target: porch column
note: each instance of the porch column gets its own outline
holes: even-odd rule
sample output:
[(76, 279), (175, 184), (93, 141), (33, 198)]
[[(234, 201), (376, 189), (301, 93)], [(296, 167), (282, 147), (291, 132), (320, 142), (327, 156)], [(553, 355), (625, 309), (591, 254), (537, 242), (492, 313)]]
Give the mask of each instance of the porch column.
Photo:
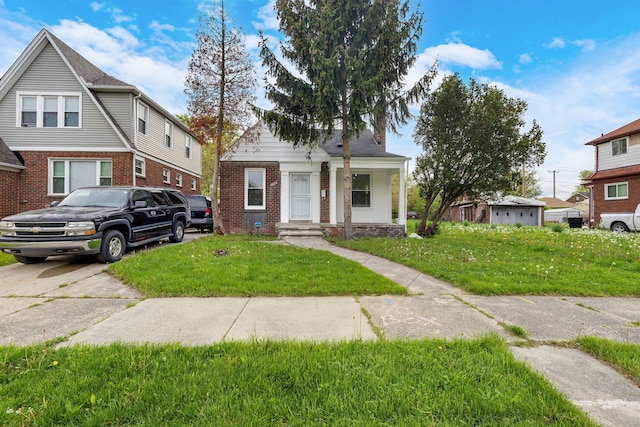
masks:
[(404, 163), (402, 168), (399, 168), (399, 184), (398, 207), (398, 224), (405, 225), (405, 232), (406, 230), (406, 212), (407, 202), (406, 189), (406, 185), (407, 159)]
[(320, 223), (321, 209), (321, 184), (320, 171), (313, 171), (311, 174), (311, 219), (312, 223)]
[(281, 171), (281, 190), (280, 199), (281, 197), (280, 205), (281, 209), (280, 218), (281, 223), (288, 223), (290, 218), (290, 195), (290, 175), (289, 171)]
[(337, 204), (336, 185), (336, 181), (337, 167), (333, 163), (330, 165), (329, 182), (329, 190), (330, 212), (330, 225), (337, 225)]

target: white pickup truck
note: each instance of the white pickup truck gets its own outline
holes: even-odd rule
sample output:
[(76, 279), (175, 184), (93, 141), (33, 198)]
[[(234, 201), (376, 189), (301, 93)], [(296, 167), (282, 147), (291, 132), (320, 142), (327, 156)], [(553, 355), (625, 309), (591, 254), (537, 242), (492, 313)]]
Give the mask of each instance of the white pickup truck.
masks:
[(634, 213), (604, 213), (600, 215), (600, 228), (609, 229), (614, 232), (619, 232), (640, 231), (640, 203), (636, 208)]

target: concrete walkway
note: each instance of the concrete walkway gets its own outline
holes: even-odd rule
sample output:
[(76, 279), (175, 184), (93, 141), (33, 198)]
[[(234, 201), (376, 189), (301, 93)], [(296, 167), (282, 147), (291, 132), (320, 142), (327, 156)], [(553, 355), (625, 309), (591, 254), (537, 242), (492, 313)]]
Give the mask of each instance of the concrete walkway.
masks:
[[(113, 342), (142, 343), (180, 342), (184, 345), (202, 345), (225, 340), (276, 339), (325, 340), (378, 339), (374, 329), (390, 339), (441, 338), (473, 338), (495, 331), (513, 344), (520, 340), (504, 330), (503, 325), (517, 325), (527, 332), (535, 347), (512, 347), (515, 358), (524, 361), (540, 372), (563, 393), (596, 421), (607, 426), (640, 426), (640, 389), (620, 374), (580, 351), (547, 345), (552, 341), (564, 341), (584, 335), (598, 336), (616, 341), (640, 343), (640, 298), (514, 297), (485, 297), (466, 294), (461, 290), (411, 269), (375, 256), (336, 247), (319, 238), (288, 238), (286, 243), (330, 252), (358, 262), (408, 288), (412, 296), (273, 298), (144, 298), (135, 291), (103, 272), (105, 266), (77, 258), (53, 258), (42, 264), (30, 265), (14, 264), (0, 268), (0, 345), (26, 345), (67, 337), (59, 346), (79, 344), (107, 344)], [(186, 241), (198, 238), (198, 234), (188, 233)], [(364, 308), (371, 321), (363, 313)]]

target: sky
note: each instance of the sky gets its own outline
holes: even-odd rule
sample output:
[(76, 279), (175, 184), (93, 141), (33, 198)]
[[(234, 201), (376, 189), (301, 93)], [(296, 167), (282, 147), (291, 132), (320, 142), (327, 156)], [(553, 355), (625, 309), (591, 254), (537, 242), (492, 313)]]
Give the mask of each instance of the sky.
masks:
[[(446, 75), (458, 72), (465, 83), (470, 79), (497, 86), (507, 95), (527, 102), (527, 129), (534, 118), (540, 125), (547, 148), (546, 162), (535, 171), (543, 196), (567, 199), (579, 184), (579, 172), (595, 168), (595, 149), (584, 144), (640, 117), (640, 2), (633, 0), (600, 1), (592, 0), (547, 0), (527, 1), (501, 0), (422, 0), (421, 4), (410, 0), (411, 9), (424, 13), (423, 31), (418, 46), (416, 64), (407, 77), (407, 85), (425, 73), (437, 58), (440, 70), (435, 85)], [(0, 75), (6, 71), (41, 29), (46, 28), (105, 72), (138, 87), (172, 113), (186, 113), (187, 100), (183, 92), (187, 65), (196, 44), (195, 36), (202, 11), (214, 5), (212, 0), (133, 1), (113, 0), (98, 1), (76, 0), (0, 0)], [(265, 75), (258, 56), (258, 31), (262, 30), (274, 41), (278, 36), (278, 23), (273, 0), (225, 0), (225, 8), (233, 21), (247, 36), (247, 48), (255, 60), (259, 79)], [(414, 121), (400, 130), (401, 135), (387, 134), (387, 151), (416, 159), (422, 150), (413, 142)], [(263, 89), (257, 89), (258, 105), (268, 108)], [(412, 111), (420, 112), (417, 104)]]

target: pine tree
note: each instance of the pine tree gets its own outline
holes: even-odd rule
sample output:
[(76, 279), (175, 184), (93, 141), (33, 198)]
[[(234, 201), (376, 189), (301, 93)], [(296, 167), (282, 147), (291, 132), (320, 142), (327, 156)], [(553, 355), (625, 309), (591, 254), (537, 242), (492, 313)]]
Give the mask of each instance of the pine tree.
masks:
[[(281, 139), (292, 142), (294, 146), (303, 145), (312, 147), (319, 144), (337, 128), (341, 130), (344, 166), (344, 238), (352, 237), (351, 211), (351, 194), (352, 182), (349, 141), (366, 128), (367, 120), (373, 125), (375, 134), (384, 134), (386, 128), (395, 131), (398, 125), (405, 124), (410, 116), (408, 105), (424, 95), (435, 73), (435, 67), (408, 91), (404, 89), (404, 78), (415, 61), (416, 45), (422, 30), (422, 13), (409, 13), (408, 3), (395, 0), (275, 0), (281, 29), (286, 39), (280, 46), (284, 60), (280, 60), (269, 47), (266, 38), (261, 34), (261, 56), (271, 79), (266, 81), (266, 96), (276, 107), (272, 110), (259, 112), (263, 120)], [(295, 67), (295, 71), (288, 69), (286, 63)]]

